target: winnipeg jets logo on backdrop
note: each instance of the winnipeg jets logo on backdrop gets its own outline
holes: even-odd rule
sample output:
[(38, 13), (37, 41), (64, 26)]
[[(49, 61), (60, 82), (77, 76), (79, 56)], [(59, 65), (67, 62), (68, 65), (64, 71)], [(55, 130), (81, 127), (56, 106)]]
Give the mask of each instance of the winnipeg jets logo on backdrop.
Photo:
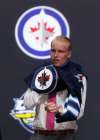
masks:
[(23, 52), (27, 55), (33, 58), (40, 59), (46, 59), (50, 58), (50, 45), (53, 38), (58, 35), (64, 35), (68, 37), (70, 36), (70, 32), (69, 25), (66, 18), (62, 15), (62, 13), (55, 9), (47, 6), (39, 6), (32, 8), (23, 13), (18, 20), (15, 29), (15, 38), (17, 43), (19, 47), (22, 51)]

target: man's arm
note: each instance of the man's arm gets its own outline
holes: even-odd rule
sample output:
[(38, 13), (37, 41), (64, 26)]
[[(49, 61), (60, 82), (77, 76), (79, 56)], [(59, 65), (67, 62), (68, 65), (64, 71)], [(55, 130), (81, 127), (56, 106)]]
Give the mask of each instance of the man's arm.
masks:
[(86, 93), (87, 87), (86, 89), (87, 83), (87, 81), (85, 76), (81, 77), (82, 75), (77, 76), (79, 77), (75, 77), (79, 79), (79, 82), (82, 82), (81, 93), (80, 92), (81, 100), (82, 100), (80, 103), (79, 97), (78, 99), (77, 94), (69, 94), (69, 96), (67, 97), (63, 106), (58, 106), (54, 103), (51, 102), (46, 104), (46, 110), (52, 112), (56, 113), (55, 114), (56, 120), (57, 123), (69, 121), (76, 120), (82, 117), (84, 113), (85, 104), (86, 98)]
[(56, 120), (58, 123), (68, 121), (76, 120), (82, 117), (84, 113), (86, 98), (87, 85), (87, 81), (85, 76), (80, 75), (77, 77), (75, 78), (78, 78), (79, 82), (81, 82), (82, 85), (81, 90), (81, 94), (80, 92), (81, 96), (81, 102), (80, 102), (78, 97), (76, 96), (74, 96), (78, 94), (75, 94), (73, 97), (73, 94), (70, 94), (68, 98), (66, 98), (66, 100), (63, 108), (64, 108), (60, 114), (60, 112), (56, 113)]
[(24, 104), (26, 108), (31, 109), (36, 105), (38, 104), (40, 96), (37, 92), (33, 91), (29, 88), (28, 88), (24, 94)]
[(56, 122), (60, 123), (61, 122), (69, 121), (76, 120), (80, 112), (80, 108), (81, 106), (79, 101), (77, 97), (75, 97), (70, 94), (68, 98), (66, 100), (64, 105), (64, 109), (60, 112), (56, 113)]

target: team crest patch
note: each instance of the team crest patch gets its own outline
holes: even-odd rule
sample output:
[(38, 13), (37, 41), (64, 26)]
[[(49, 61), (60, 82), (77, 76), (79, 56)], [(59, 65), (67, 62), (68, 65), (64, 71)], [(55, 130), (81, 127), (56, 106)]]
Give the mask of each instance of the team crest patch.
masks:
[(38, 7), (34, 7), (24, 12), (19, 18), (16, 24), (15, 29), (15, 38), (18, 46), (21, 50), (23, 52), (30, 57), (38, 59), (46, 59), (50, 58), (50, 45), (53, 38), (58, 35), (64, 35), (68, 37), (70, 37), (70, 30), (69, 25), (67, 20), (61, 12), (51, 7), (45, 6), (36, 6)]
[(32, 89), (41, 94), (47, 93), (51, 93), (56, 87), (58, 79), (58, 74), (56, 70), (53, 66), (54, 65), (50, 65), (48, 66), (42, 67), (38, 69), (34, 75), (32, 80), (31, 89)]

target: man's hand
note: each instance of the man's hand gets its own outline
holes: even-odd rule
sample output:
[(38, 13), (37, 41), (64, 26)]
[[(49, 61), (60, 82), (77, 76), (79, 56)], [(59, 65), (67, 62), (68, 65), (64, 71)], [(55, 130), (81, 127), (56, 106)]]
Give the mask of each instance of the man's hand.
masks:
[(48, 102), (50, 103), (46, 103), (45, 106), (46, 111), (47, 111), (55, 113), (59, 113), (57, 112), (61, 113), (62, 111), (62, 106), (58, 106), (54, 103), (52, 102)]

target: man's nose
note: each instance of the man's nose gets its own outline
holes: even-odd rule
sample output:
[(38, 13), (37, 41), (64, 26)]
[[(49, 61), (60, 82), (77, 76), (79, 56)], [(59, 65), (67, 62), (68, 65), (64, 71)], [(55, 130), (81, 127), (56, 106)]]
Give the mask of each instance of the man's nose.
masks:
[(54, 56), (57, 57), (58, 56), (58, 52), (55, 52)]

